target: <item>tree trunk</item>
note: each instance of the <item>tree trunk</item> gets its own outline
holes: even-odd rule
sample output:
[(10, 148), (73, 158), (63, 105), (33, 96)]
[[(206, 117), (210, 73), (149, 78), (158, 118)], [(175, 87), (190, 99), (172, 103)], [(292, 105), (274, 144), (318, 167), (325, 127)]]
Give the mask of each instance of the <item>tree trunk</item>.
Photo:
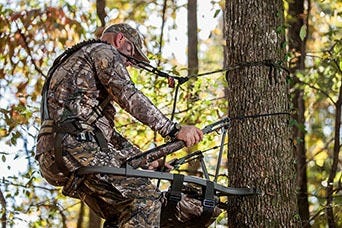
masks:
[(297, 177), (296, 181), (297, 185), (297, 201), (298, 211), (301, 221), (302, 227), (310, 227), (309, 220), (310, 217), (307, 187), (307, 168), (306, 159), (305, 136), (305, 132), (304, 128), (305, 120), (304, 112), (305, 114), (304, 92), (302, 89), (295, 89), (292, 100), (294, 108), (296, 112), (293, 117), (298, 123), (293, 127), (293, 136), (295, 139), (296, 149), (295, 147), (296, 155), (296, 161)]
[[(233, 121), (228, 133), (229, 137), (228, 148), (228, 165), (229, 185), (233, 187), (241, 187), (245, 186), (256, 187), (261, 194), (253, 197), (231, 197), (228, 201), (228, 227), (295, 227), (297, 224), (295, 220), (296, 208), (294, 153), (291, 137), (291, 129), (289, 125), (290, 115), (280, 114), (265, 117), (253, 118), (246, 118), (239, 121)], [(283, 1), (279, 0), (275, 1), (267, 0), (244, 1), (232, 0), (226, 2), (225, 20), (227, 48), (226, 56), (227, 66), (242, 63), (270, 60), (274, 62), (280, 62), (284, 59), (285, 51), (284, 13)], [(272, 113), (289, 112), (288, 86), (286, 81), (287, 73), (280, 68), (270, 68), (267, 63), (263, 65), (252, 64), (226, 73), (228, 84), (229, 117)]]
[(197, 23), (197, 0), (188, 0), (188, 52), (188, 73), (189, 75), (198, 73), (198, 37), (197, 32), (198, 28)]
[[(160, 31), (159, 42), (160, 46), (159, 44), (158, 56), (159, 54), (160, 58), (157, 59), (157, 67), (159, 67), (161, 62), (161, 58), (163, 44), (164, 34), (164, 30), (166, 19), (166, 10), (168, 6), (167, 1), (168, 0), (164, 0), (162, 11), (162, 21)], [(156, 137), (155, 138), (156, 140)]]
[(106, 5), (106, 1), (104, 0), (96, 0), (96, 11), (101, 23), (101, 27), (104, 27), (105, 25), (105, 17), (107, 16), (105, 10)]
[[(187, 24), (188, 38), (188, 51), (187, 55), (188, 61), (188, 75), (198, 74), (199, 63), (198, 60), (198, 34), (197, 29), (198, 31), (197, 16), (197, 0), (188, 0), (188, 5), (187, 9), (188, 11), (187, 18), (188, 26)], [(198, 100), (198, 94), (194, 92), (194, 87), (193, 82), (195, 82), (197, 78), (191, 78), (187, 85), (187, 110), (193, 109), (192, 108), (193, 103)], [(192, 164), (187, 167), (188, 175), (198, 175), (198, 170), (200, 166), (200, 162), (196, 159), (190, 163)], [(190, 124), (190, 125), (194, 124), (194, 120), (190, 118), (191, 119), (185, 120), (184, 124)], [(188, 154), (192, 152), (191, 150), (187, 150)], [(191, 149), (197, 149), (197, 145)]]
[(292, 85), (293, 89), (293, 99), (292, 97), (293, 106), (296, 112), (293, 117), (297, 123), (293, 128), (293, 133), (296, 149), (297, 188), (297, 199), (298, 211), (301, 221), (302, 227), (310, 227), (309, 220), (310, 215), (309, 212), (309, 206), (307, 188), (307, 170), (306, 159), (305, 136), (305, 118), (304, 114), (305, 112), (304, 91), (296, 86), (297, 82), (295, 75), (296, 71), (301, 71), (305, 70), (306, 43), (308, 31), (306, 30), (306, 35), (301, 38), (301, 30), (305, 25), (307, 29), (307, 15), (304, 8), (304, 0), (296, 1), (289, 2), (288, 17), (288, 24), (290, 25), (288, 30), (289, 50), (295, 55), (291, 62), (290, 70), (295, 79)]
[[(339, 219), (334, 217), (334, 194), (341, 190), (340, 181), (338, 188), (334, 190), (334, 180), (336, 176), (339, 169), (339, 156), (341, 149), (341, 144), (340, 140), (341, 136), (341, 127), (342, 121), (341, 123), (342, 115), (342, 86), (340, 83), (339, 90), (338, 100), (334, 103), (336, 111), (335, 119), (334, 134), (334, 142), (332, 158), (333, 160), (327, 183), (326, 192), (326, 214), (329, 228), (334, 228), (339, 225), (334, 221)], [(342, 70), (338, 61), (335, 59), (333, 60), (338, 70), (339, 74), (342, 74)]]

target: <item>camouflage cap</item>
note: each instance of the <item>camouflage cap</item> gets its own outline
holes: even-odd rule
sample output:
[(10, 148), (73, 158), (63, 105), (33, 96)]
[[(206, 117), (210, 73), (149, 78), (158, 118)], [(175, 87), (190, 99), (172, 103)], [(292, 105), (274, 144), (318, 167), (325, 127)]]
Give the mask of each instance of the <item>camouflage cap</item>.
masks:
[(145, 54), (143, 53), (142, 48), (142, 39), (140, 34), (137, 30), (133, 28), (129, 25), (124, 23), (118, 23), (120, 24), (115, 24), (111, 25), (104, 30), (103, 33), (111, 33), (109, 32), (116, 33), (122, 33), (128, 40), (132, 42), (134, 46), (136, 51), (134, 56), (133, 57), (137, 59), (145, 62), (149, 62), (149, 61)]

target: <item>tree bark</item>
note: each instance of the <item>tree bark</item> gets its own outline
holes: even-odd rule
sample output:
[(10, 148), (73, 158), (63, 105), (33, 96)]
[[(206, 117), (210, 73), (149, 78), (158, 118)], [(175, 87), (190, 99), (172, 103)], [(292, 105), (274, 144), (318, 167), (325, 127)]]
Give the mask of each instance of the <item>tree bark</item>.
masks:
[[(162, 21), (160, 30), (159, 43), (160, 44), (159, 46), (158, 55), (160, 55), (160, 58), (157, 59), (157, 67), (159, 67), (161, 62), (161, 56), (163, 44), (164, 34), (164, 30), (166, 19), (166, 10), (168, 6), (167, 4), (167, 0), (164, 0), (163, 4), (162, 13)], [(155, 138), (156, 140), (156, 137)]]
[(195, 74), (199, 73), (198, 72), (198, 37), (197, 32), (198, 28), (197, 23), (197, 0), (188, 0), (188, 19), (187, 17), (188, 23), (188, 75)]
[(105, 17), (107, 16), (105, 11), (106, 1), (104, 0), (96, 0), (96, 11), (101, 23), (101, 27), (104, 27), (105, 25)]
[[(258, 189), (261, 194), (254, 197), (231, 197), (228, 201), (228, 227), (294, 227), (298, 225), (295, 220), (296, 210), (294, 152), (291, 137), (291, 129), (289, 125), (289, 115), (280, 114), (266, 117), (243, 119), (239, 121), (234, 121), (228, 131), (229, 140), (228, 145), (228, 173), (230, 186), (235, 187), (251, 186)], [(261, 0), (249, 1), (232, 0), (226, 2), (225, 20), (227, 49), (226, 56), (227, 66), (242, 63), (269, 60), (276, 62), (283, 61), (285, 54), (284, 10), (282, 1)], [(247, 66), (227, 73), (229, 110), (228, 111), (230, 117), (283, 112), (289, 112), (288, 86), (286, 81), (287, 73), (279, 68), (273, 69), (265, 65), (259, 66)]]
[[(197, 29), (198, 31), (197, 14), (197, 0), (188, 0), (187, 13), (188, 11), (187, 18), (188, 26), (187, 24), (188, 38), (188, 57), (187, 55), (188, 61), (188, 75), (193, 75), (198, 74), (199, 63), (198, 58), (198, 34)], [(193, 90), (194, 87), (192, 82), (194, 82), (197, 80), (193, 77), (187, 84), (187, 109), (191, 109), (194, 101), (198, 100), (198, 96)], [(188, 175), (198, 175), (198, 169), (200, 168), (200, 164), (199, 160), (194, 160), (188, 167)], [(184, 122), (184, 124), (194, 124), (193, 119), (191, 119)], [(188, 148), (187, 151), (188, 153), (192, 153)], [(197, 149), (197, 146), (192, 149)]]
[[(342, 106), (342, 85), (340, 85), (339, 89), (339, 93), (337, 101), (334, 103), (336, 111), (335, 119), (334, 134), (333, 160), (327, 183), (329, 183), (328, 184), (326, 188), (326, 209), (327, 215), (326, 213), (329, 228), (333, 228), (337, 227), (337, 225), (335, 221), (334, 210), (334, 202), (333, 195), (335, 191), (334, 188), (334, 180), (338, 171), (339, 159), (339, 155), (341, 148), (341, 144), (340, 140), (341, 136), (340, 134), (341, 130)], [(340, 74), (342, 74), (342, 70), (340, 67), (339, 63), (335, 58), (333, 61), (335, 64)]]
[(307, 188), (307, 170), (306, 159), (305, 136), (305, 114), (304, 90), (296, 86), (297, 82), (295, 74), (296, 72), (305, 70), (306, 42), (308, 32), (306, 28), (306, 35), (301, 39), (301, 30), (305, 25), (308, 29), (307, 21), (307, 14), (304, 7), (304, 0), (299, 1), (293, 1), (289, 2), (288, 17), (288, 21), (289, 27), (288, 32), (289, 50), (294, 56), (291, 62), (290, 71), (294, 78), (294, 82), (292, 83), (293, 93), (292, 101), (295, 112), (293, 116), (297, 123), (293, 128), (293, 135), (295, 143), (297, 179), (297, 205), (302, 227), (310, 227), (309, 220), (310, 215)]

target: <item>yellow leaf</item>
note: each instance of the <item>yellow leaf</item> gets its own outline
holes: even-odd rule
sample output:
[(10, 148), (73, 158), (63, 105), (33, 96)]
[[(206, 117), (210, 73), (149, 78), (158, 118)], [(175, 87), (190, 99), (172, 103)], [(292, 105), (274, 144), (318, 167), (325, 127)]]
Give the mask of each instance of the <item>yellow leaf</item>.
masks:
[(318, 166), (323, 167), (324, 163), (324, 161), (328, 158), (328, 154), (326, 150), (324, 150), (322, 151), (315, 156), (315, 161)]
[(0, 129), (0, 136), (3, 137), (7, 136), (8, 134), (7, 130), (5, 129)]

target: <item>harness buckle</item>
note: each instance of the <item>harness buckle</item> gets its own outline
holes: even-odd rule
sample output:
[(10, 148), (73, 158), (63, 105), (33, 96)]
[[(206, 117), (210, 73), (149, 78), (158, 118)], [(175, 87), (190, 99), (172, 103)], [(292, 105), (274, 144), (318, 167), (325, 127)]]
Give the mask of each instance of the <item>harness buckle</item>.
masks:
[(81, 124), (78, 120), (74, 119), (67, 119), (57, 124), (56, 132), (63, 132), (71, 134), (79, 134), (83, 129)]
[(88, 137), (86, 136), (88, 135), (82, 132), (80, 133), (76, 136), (76, 140), (81, 141), (86, 141)]
[(203, 206), (209, 208), (214, 208), (215, 206), (215, 200), (208, 199), (204, 199), (203, 202)]
[(168, 197), (168, 198), (170, 201), (178, 203), (181, 199), (181, 194), (170, 194)]
[(78, 133), (75, 138), (77, 141), (81, 141), (96, 142), (96, 141), (94, 137), (91, 132), (80, 132), (82, 133)]

